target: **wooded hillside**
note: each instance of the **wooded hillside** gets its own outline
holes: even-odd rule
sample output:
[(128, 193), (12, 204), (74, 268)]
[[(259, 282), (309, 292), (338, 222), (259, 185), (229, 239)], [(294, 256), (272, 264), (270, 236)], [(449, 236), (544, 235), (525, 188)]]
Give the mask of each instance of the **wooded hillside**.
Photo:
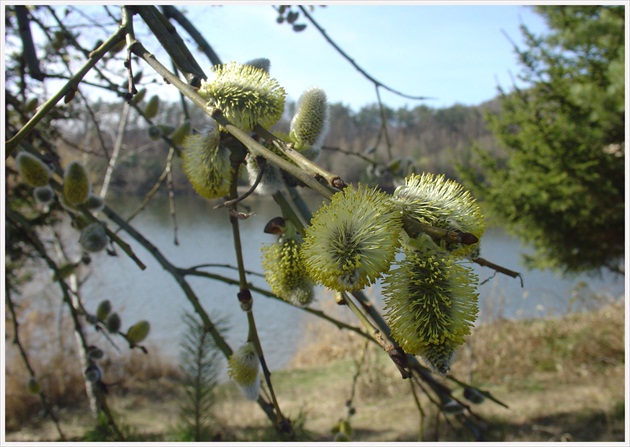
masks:
[[(387, 140), (391, 148), (391, 167), (419, 172), (428, 171), (457, 179), (456, 163), (466, 163), (469, 156), (469, 149), (473, 141), (494, 152), (498, 151), (495, 139), (486, 127), (484, 113), (498, 108), (494, 101), (477, 106), (456, 105), (438, 110), (422, 104), (413, 108), (384, 109), (387, 125), (387, 134), (381, 131), (381, 110), (376, 103), (356, 111), (340, 103), (330, 104), (330, 130), (318, 162), (326, 169), (339, 175), (348, 182), (361, 181), (391, 186), (387, 172), (376, 172), (370, 160), (387, 163), (390, 159)], [(163, 140), (154, 141), (149, 137), (145, 122), (131, 111), (122, 151), (112, 177), (111, 192), (118, 194), (143, 195), (151, 189), (163, 171), (168, 150), (167, 144)], [(107, 148), (111, 151), (123, 104), (99, 102), (93, 105), (92, 111), (99, 116), (101, 126), (108, 129), (98, 135), (90, 120), (83, 117), (89, 112), (77, 109), (75, 124), (59, 137), (59, 147), (84, 149), (90, 170), (96, 176), (103, 176), (107, 166), (105, 154), (90, 148), (100, 147), (98, 140), (103, 139)], [(163, 103), (154, 122), (166, 127), (176, 128), (181, 122), (181, 103)], [(174, 176), (174, 191), (179, 194), (193, 193), (192, 188), (176, 162)], [(197, 109), (191, 108), (193, 127), (199, 130), (208, 125), (207, 117)], [(288, 130), (288, 119), (284, 119), (273, 129), (283, 132)], [(296, 105), (289, 102), (286, 109), (289, 113)]]

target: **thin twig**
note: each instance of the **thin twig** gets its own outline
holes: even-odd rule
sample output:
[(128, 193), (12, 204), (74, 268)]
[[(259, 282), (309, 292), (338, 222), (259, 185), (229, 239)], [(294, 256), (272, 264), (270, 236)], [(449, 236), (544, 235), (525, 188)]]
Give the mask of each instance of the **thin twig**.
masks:
[[(69, 286), (65, 282), (61, 273), (57, 265), (48, 254), (45, 248), (39, 238), (22, 215), (10, 209), (7, 209), (7, 216), (13, 223), (24, 231), (26, 237), (49, 267), (54, 273), (57, 282), (61, 289), (64, 301), (69, 309), (72, 320), (73, 320), (74, 330), (83, 351), (87, 354), (88, 348), (88, 344), (85, 338), (80, 320), (75, 307), (74, 307)], [(118, 440), (125, 440), (124, 436), (117, 426), (113, 417), (106, 404), (105, 396), (99, 391), (94, 383), (95, 392), (99, 398), (100, 410), (105, 415), (109, 425), (117, 436)]]
[(174, 147), (170, 147), (169, 152), (167, 157), (166, 168), (166, 172), (167, 176), (166, 181), (168, 193), (170, 215), (173, 223), (173, 229), (174, 245), (179, 245), (178, 238), (178, 227), (176, 211), (176, 206), (174, 198), (174, 190), (172, 170), (172, 161), (175, 151)]
[(418, 100), (435, 99), (429, 97), (408, 95), (392, 88), (375, 79), (363, 69), (329, 37), (325, 30), (316, 22), (303, 6), (300, 5), (299, 8), (307, 19), (313, 24), (322, 35), (328, 43), (332, 45), (349, 63), (376, 86), (381, 87), (399, 96), (411, 99)]
[[(10, 313), (14, 331), (13, 338), (13, 342), (17, 347), (26, 368), (27, 369), (32, 380), (36, 380), (37, 375), (30, 363), (27, 352), (21, 342), (19, 334), (19, 324), (12, 298), (8, 278), (5, 284), (6, 302)], [(66, 437), (61, 428), (59, 420), (53, 408), (50, 404), (44, 390), (40, 388), (38, 395), (43, 407), (54, 423), (60, 437), (60, 441), (66, 442)]]
[(520, 279), (521, 287), (524, 287), (522, 275), (519, 273), (493, 263), (483, 258), (477, 258), (471, 260), (474, 262), (482, 266), (491, 268), (498, 272), (514, 278), (518, 277)]
[(125, 31), (124, 27), (120, 27), (114, 34), (96, 50), (90, 54), (89, 58), (86, 62), (72, 78), (53, 96), (40, 107), (32, 118), (10, 139), (5, 143), (5, 159), (7, 159), (19, 145), (23, 139), (30, 134), (37, 125), (56, 105), (69, 91), (76, 88), (83, 78), (110, 49), (124, 39)]
[(129, 103), (125, 102), (123, 105), (115, 142), (112, 154), (109, 160), (107, 168), (100, 191), (99, 196), (104, 200), (105, 200), (113, 172), (121, 150), (122, 149), (125, 130), (128, 122), (129, 112), (130, 108)]

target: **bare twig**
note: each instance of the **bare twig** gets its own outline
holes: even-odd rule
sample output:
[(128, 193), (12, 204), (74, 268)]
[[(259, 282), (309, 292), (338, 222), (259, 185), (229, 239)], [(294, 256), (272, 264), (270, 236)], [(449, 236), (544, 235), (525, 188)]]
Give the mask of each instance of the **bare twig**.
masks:
[(327, 42), (331, 45), (356, 69), (365, 77), (373, 83), (377, 87), (382, 87), (386, 90), (399, 96), (410, 99), (419, 100), (434, 99), (426, 96), (416, 96), (403, 93), (388, 86), (377, 80), (363, 69), (345, 52), (330, 38), (326, 32), (313, 18), (308, 12), (305, 7), (300, 5), (299, 8), (304, 15), (316, 28), (320, 32)]
[[(27, 352), (21, 342), (19, 334), (19, 324), (12, 298), (8, 279), (5, 285), (6, 303), (10, 313), (13, 326), (13, 342), (17, 347), (26, 368), (27, 369), (32, 380), (36, 380), (37, 376), (30, 362)], [(55, 425), (61, 441), (66, 441), (66, 437), (61, 428), (59, 420), (53, 408), (50, 404), (44, 390), (40, 389), (38, 393), (41, 403), (47, 414), (52, 420)]]
[(109, 160), (107, 168), (100, 191), (99, 195), (104, 201), (105, 199), (113, 172), (121, 150), (123, 145), (124, 134), (128, 121), (130, 107), (128, 102), (123, 103), (121, 115), (112, 154)]
[(6, 141), (5, 148), (6, 149), (5, 158), (8, 158), (19, 145), (24, 138), (29, 135), (36, 126), (69, 91), (76, 88), (83, 78), (110, 49), (124, 39), (125, 29), (121, 26), (113, 35), (96, 50), (90, 54), (89, 58), (83, 66), (79, 70), (57, 93), (41, 106), (32, 118), (10, 139)]

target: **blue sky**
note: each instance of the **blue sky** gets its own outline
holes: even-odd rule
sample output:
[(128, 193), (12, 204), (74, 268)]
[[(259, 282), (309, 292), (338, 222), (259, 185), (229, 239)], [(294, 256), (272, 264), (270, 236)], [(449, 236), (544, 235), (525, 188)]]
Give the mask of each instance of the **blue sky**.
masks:
[[(519, 69), (512, 47), (502, 30), (515, 42), (522, 43), (519, 25), (524, 24), (536, 33), (546, 32), (547, 28), (541, 17), (534, 13), (531, 7), (511, 4), (478, 5), (470, 4), (341, 4), (331, 3), (324, 8), (316, 6), (312, 15), (336, 43), (373, 77), (385, 84), (405, 93), (436, 98), (422, 101), (406, 99), (381, 90), (381, 96), (385, 104), (394, 108), (424, 104), (433, 107), (447, 107), (457, 103), (468, 105), (479, 104), (496, 96), (498, 84), (509, 88)], [(242, 62), (261, 56), (271, 59), (271, 73), (287, 90), (289, 99), (297, 100), (302, 91), (311, 86), (318, 86), (326, 91), (331, 102), (341, 102), (356, 110), (377, 100), (373, 84), (359, 73), (328, 44), (314, 26), (308, 24), (307, 29), (297, 34), (286, 24), (276, 24), (277, 13), (270, 4), (237, 4), (221, 6), (185, 4), (180, 6), (188, 11), (188, 17), (198, 26), (224, 63), (233, 60)], [(198, 59), (205, 69), (209, 64), (208, 60), (201, 55)], [(308, 22), (301, 17), (298, 22)]]

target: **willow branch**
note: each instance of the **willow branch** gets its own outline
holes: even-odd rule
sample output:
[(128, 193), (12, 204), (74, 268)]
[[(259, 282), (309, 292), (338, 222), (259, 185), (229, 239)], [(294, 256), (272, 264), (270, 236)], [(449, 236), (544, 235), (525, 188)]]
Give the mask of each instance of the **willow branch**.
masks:
[[(84, 353), (88, 353), (88, 344), (83, 331), (82, 325), (72, 300), (70, 288), (63, 279), (63, 277), (57, 265), (47, 252), (41, 241), (29, 224), (25, 220), (22, 215), (10, 209), (7, 209), (7, 216), (14, 224), (22, 229), (33, 247), (37, 250), (39, 254), (53, 272), (57, 282), (61, 289), (64, 301), (68, 307), (74, 326), (74, 331), (79, 341), (81, 348)], [(117, 436), (119, 440), (125, 440), (124, 436), (117, 426), (113, 417), (107, 406), (105, 398), (102, 392), (97, 388), (96, 384), (90, 382), (91, 387), (98, 399), (99, 403), (100, 411), (105, 415), (109, 425)]]
[(366, 328), (373, 339), (388, 355), (400, 372), (403, 379), (411, 377), (407, 365), (407, 361), (402, 349), (390, 338), (389, 329), (386, 325), (385, 330), (368, 319), (366, 315), (358, 308), (348, 293), (344, 293), (344, 302), (359, 319), (365, 328)]
[(26, 6), (22, 5), (16, 5), (15, 10), (20, 36), (22, 41), (24, 58), (29, 71), (30, 76), (36, 80), (43, 81), (45, 76), (41, 71), (30, 27), (30, 23)]
[(88, 60), (74, 76), (52, 97), (42, 105), (28, 122), (10, 140), (6, 141), (5, 148), (6, 148), (5, 159), (9, 157), (12, 153), (19, 145), (23, 139), (27, 137), (37, 125), (56, 105), (69, 91), (76, 88), (83, 78), (107, 52), (125, 38), (125, 27), (119, 27), (115, 33), (97, 49), (90, 54)]
[(381, 121), (381, 132), (385, 138), (386, 146), (388, 153), (388, 160), (392, 160), (392, 147), (387, 127), (387, 119), (384, 105), (381, 98), (379, 87), (378, 85), (375, 85), (375, 88), (378, 102)]
[(229, 133), (242, 143), (255, 156), (261, 156), (304, 183), (309, 187), (327, 198), (332, 197), (333, 191), (306, 173), (294, 164), (269, 150), (251, 138), (249, 134), (236, 126), (226, 119), (221, 110), (208, 105), (206, 100), (198, 94), (196, 90), (182, 81), (159, 62), (139, 41), (135, 41), (132, 47), (132, 51), (138, 56), (143, 59), (159, 74), (167, 81), (173, 85), (197, 106), (221, 125), (223, 129)]
[(346, 187), (345, 183), (338, 175), (328, 172), (312, 161), (304, 156), (299, 152), (292, 148), (283, 141), (259, 125), (257, 125), (254, 130), (258, 134), (267, 140), (272, 141), (275, 146), (298, 166), (308, 172), (312, 173), (315, 179), (321, 178), (325, 180), (330, 187), (337, 189), (342, 189)]
[(182, 73), (183, 73), (189, 84), (195, 86), (199, 86), (200, 80), (207, 77), (187, 47), (175, 28), (168, 20), (165, 16), (158, 11), (157, 7), (152, 6), (132, 6), (133, 10), (139, 14)]
[(100, 197), (104, 200), (106, 196), (111, 178), (123, 144), (124, 135), (128, 120), (130, 107), (128, 102), (124, 102), (121, 114), (118, 128), (115, 142), (111, 157), (109, 159), (107, 168), (99, 194)]
[(493, 263), (483, 258), (476, 258), (472, 260), (472, 261), (482, 266), (491, 268), (498, 272), (514, 278), (518, 277), (521, 283), (521, 287), (523, 287), (523, 280), (521, 274), (517, 272), (510, 270), (506, 268)]
[(197, 45), (202, 52), (208, 57), (212, 65), (221, 65), (221, 60), (195, 26), (173, 5), (162, 5), (161, 7), (165, 17), (174, 19), (187, 32)]

